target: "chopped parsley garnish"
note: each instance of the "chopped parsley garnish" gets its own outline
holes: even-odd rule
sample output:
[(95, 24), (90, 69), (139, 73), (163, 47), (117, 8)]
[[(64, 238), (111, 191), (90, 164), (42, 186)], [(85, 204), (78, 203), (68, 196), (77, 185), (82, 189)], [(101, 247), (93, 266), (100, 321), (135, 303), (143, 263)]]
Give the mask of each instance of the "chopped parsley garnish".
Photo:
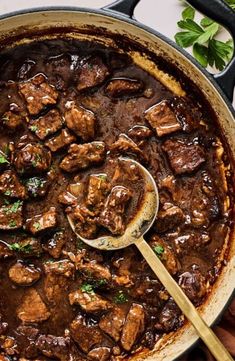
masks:
[(18, 200), (19, 201), (14, 202), (13, 204), (4, 206), (4, 209), (3, 210), (5, 214), (17, 213), (17, 212), (21, 206), (22, 206), (23, 202)]
[(88, 283), (83, 283), (85, 284), (82, 284), (80, 288), (82, 292), (87, 293), (93, 294), (94, 292), (93, 285)]
[(11, 196), (12, 192), (11, 190), (8, 190), (4, 192), (4, 195), (9, 196)]
[(9, 248), (13, 251), (17, 251), (19, 252), (30, 253), (32, 250), (32, 246), (30, 244), (22, 245), (16, 242), (17, 243), (14, 243), (10, 245), (9, 244)]
[(33, 132), (37, 132), (38, 131), (38, 127), (36, 125), (32, 125), (31, 127), (30, 125), (30, 130)]
[(9, 223), (9, 227), (12, 228), (16, 227), (16, 225), (17, 225), (15, 220), (10, 220)]
[(127, 294), (126, 296), (123, 291), (120, 290), (115, 296), (114, 298), (114, 302), (117, 304), (122, 304), (127, 302), (128, 300)]
[(107, 175), (106, 174), (102, 174), (98, 176), (100, 177), (99, 178), (104, 181), (107, 180)]
[(41, 155), (37, 154), (36, 153), (34, 160), (32, 162), (33, 167), (37, 167), (38, 163), (42, 161)]
[(41, 228), (41, 224), (39, 222), (35, 222), (33, 225), (33, 226), (36, 230), (40, 230)]
[(160, 245), (158, 245), (153, 248), (155, 249), (153, 249), (156, 254), (160, 257), (164, 252), (164, 247)]
[(0, 155), (0, 164), (9, 164), (9, 161), (7, 160), (7, 156), (1, 152)]

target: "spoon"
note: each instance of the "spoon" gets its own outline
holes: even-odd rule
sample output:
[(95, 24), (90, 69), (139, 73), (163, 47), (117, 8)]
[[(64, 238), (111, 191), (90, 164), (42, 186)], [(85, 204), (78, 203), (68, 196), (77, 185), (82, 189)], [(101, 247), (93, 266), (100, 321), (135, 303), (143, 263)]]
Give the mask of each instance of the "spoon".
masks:
[(87, 239), (76, 233), (76, 227), (69, 214), (67, 217), (72, 229), (81, 240), (90, 246), (100, 250), (117, 250), (135, 244), (157, 277), (166, 289), (186, 317), (194, 327), (200, 337), (204, 342), (217, 361), (234, 361), (231, 356), (209, 326), (205, 322), (201, 317), (199, 313), (177, 283), (170, 274), (163, 264), (160, 259), (144, 239), (143, 236), (151, 227), (157, 216), (159, 205), (159, 198), (157, 186), (151, 174), (138, 162), (128, 158), (119, 158), (123, 161), (138, 167), (145, 183), (145, 191), (141, 205), (136, 215), (129, 223), (123, 235), (119, 236), (104, 236), (93, 239)]

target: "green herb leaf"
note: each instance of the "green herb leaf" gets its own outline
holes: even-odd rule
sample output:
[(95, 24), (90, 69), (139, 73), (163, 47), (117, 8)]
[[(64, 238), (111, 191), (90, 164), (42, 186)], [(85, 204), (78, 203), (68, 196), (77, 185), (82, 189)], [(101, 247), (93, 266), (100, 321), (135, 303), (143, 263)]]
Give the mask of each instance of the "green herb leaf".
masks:
[(32, 125), (31, 127), (30, 125), (30, 130), (33, 132), (37, 132), (38, 131), (38, 127), (36, 125)]
[(187, 19), (185, 20), (181, 20), (177, 23), (178, 25), (181, 29), (185, 29), (190, 31), (196, 34), (200, 35), (204, 33), (204, 31), (196, 22), (191, 19)]
[(218, 40), (212, 39), (209, 41), (208, 50), (208, 61), (211, 66), (215, 65), (216, 68), (222, 71), (226, 64), (226, 62), (231, 53), (232, 47), (226, 43), (225, 43)]
[(193, 47), (193, 54), (195, 58), (203, 67), (207, 67), (208, 63), (208, 48), (205, 46), (201, 45), (197, 43), (195, 43)]
[(32, 246), (30, 244), (24, 245), (20, 245), (20, 244), (16, 242), (17, 243), (14, 243), (10, 245), (9, 244), (9, 248), (13, 251), (17, 251), (19, 252), (30, 253), (32, 250)]
[(194, 44), (194, 43), (197, 39), (199, 36), (200, 35), (190, 32), (179, 32), (175, 34), (175, 40), (178, 45), (183, 48), (186, 48)]
[(13, 193), (9, 190), (6, 190), (4, 193), (4, 195), (9, 196)]
[(41, 224), (39, 222), (35, 222), (33, 225), (34, 228), (39, 231), (41, 228)]
[(9, 161), (7, 160), (7, 156), (1, 152), (0, 153), (0, 164), (9, 164)]
[(200, 24), (201, 26), (205, 28), (213, 24), (214, 22), (213, 20), (207, 17), (205, 17), (201, 19)]
[(197, 43), (199, 44), (203, 44), (207, 42), (210, 38), (211, 39), (218, 33), (219, 29), (219, 25), (216, 23), (212, 23), (212, 24), (208, 26), (203, 34), (197, 39)]
[(93, 285), (88, 283), (83, 283), (85, 284), (82, 284), (80, 288), (82, 292), (87, 293), (93, 294), (94, 292)]
[(188, 6), (183, 10), (182, 14), (182, 18), (185, 20), (187, 19), (191, 19), (193, 20), (195, 16), (195, 9), (190, 6)]
[(154, 250), (155, 253), (159, 256), (161, 256), (164, 252), (164, 247), (160, 245), (156, 245), (158, 246), (155, 246), (153, 250)]
[(114, 302), (117, 304), (122, 304), (127, 302), (128, 301), (128, 297), (124, 294), (124, 292), (120, 290), (115, 296), (114, 298)]
[(14, 204), (4, 206), (3, 209), (4, 213), (7, 214), (17, 213), (17, 212), (22, 205), (23, 203), (23, 202), (19, 200), (13, 203)]
[(12, 228), (16, 227), (16, 221), (14, 220), (10, 220), (9, 223), (9, 227)]

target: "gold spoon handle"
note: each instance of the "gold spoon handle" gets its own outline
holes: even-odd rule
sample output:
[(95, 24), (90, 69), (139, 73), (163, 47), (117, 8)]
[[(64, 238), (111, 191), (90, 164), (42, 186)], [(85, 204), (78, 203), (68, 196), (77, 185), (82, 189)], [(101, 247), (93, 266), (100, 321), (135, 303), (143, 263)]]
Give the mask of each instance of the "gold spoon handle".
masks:
[(140, 237), (135, 243), (137, 247), (142, 254), (149, 265), (160, 281), (164, 286), (170, 295), (171, 295), (178, 306), (187, 318), (192, 324), (200, 337), (204, 342), (207, 346), (210, 351), (217, 361), (233, 361), (233, 359), (229, 353), (214, 333), (211, 328), (207, 325), (198, 312), (194, 306), (176, 282), (169, 273), (158, 257), (152, 249), (144, 239)]

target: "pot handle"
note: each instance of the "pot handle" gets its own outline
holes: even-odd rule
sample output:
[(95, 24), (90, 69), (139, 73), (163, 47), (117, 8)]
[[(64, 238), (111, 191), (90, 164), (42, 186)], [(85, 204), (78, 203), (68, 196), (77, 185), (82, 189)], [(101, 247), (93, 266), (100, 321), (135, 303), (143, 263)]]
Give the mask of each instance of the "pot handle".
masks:
[(118, 0), (113, 3), (102, 8), (104, 10), (113, 11), (111, 12), (121, 13), (121, 14), (133, 19), (134, 10), (136, 6), (139, 2), (141, 0)]
[[(220, 0), (187, 0), (187, 2), (197, 10), (212, 19), (224, 26), (231, 34), (235, 44), (235, 13), (224, 1)], [(234, 50), (233, 58), (226, 68), (220, 73), (215, 75), (214, 77), (219, 85), (230, 100), (232, 101), (233, 97), (233, 93), (235, 84), (235, 52)]]

